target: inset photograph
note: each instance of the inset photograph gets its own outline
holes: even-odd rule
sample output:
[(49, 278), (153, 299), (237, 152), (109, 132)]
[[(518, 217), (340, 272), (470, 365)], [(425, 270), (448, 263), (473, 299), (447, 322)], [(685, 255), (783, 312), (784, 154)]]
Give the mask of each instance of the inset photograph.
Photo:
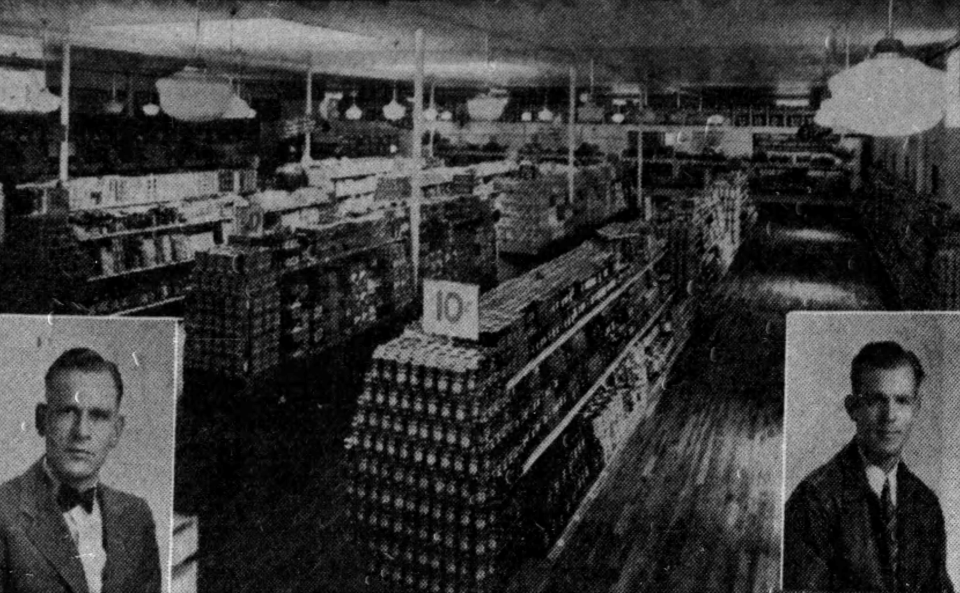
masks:
[(0, 479), (0, 591), (21, 593), (44, 592), (97, 593), (157, 593), (170, 591), (170, 577), (178, 355), (178, 329), (176, 320), (0, 315)]
[(789, 313), (787, 322), (784, 437), (784, 510), (782, 586), (785, 591), (952, 592), (960, 577), (960, 381), (960, 315), (949, 313)]

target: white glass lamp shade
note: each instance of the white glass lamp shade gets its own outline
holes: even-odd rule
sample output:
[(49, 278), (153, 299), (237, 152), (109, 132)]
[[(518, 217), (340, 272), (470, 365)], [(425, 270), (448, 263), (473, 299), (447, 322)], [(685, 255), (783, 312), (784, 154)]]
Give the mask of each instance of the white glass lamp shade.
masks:
[(403, 118), (406, 113), (406, 107), (400, 104), (397, 100), (395, 95), (391, 102), (383, 107), (382, 112), (385, 118), (390, 121), (397, 121)]
[(555, 115), (548, 107), (544, 106), (538, 114), (537, 116), (539, 121), (544, 122), (553, 122)]
[(881, 137), (896, 137), (912, 135), (933, 128), (944, 117), (946, 102), (943, 72), (928, 67), (916, 60), (891, 52), (882, 53), (834, 76), (828, 82), (832, 98), (823, 102), (815, 117), (815, 122), (821, 126), (835, 128), (841, 127), (857, 133)]
[(152, 102), (144, 105), (142, 108), (144, 114), (150, 117), (154, 117), (158, 115), (161, 109), (159, 105)]
[(528, 110), (521, 113), (521, 121), (526, 122), (531, 122), (533, 119), (533, 115), (531, 111)]
[(498, 120), (501, 116), (509, 100), (508, 97), (491, 92), (479, 95), (467, 101), (468, 114), (471, 120), (492, 122)]
[(230, 98), (228, 107), (221, 117), (224, 119), (252, 119), (256, 117), (256, 111), (249, 106), (246, 101), (239, 96), (235, 94)]
[(448, 110), (444, 110), (446, 111), (441, 112), (439, 117), (441, 121), (452, 121), (453, 117), (453, 113)]
[(345, 115), (346, 118), (351, 121), (356, 121), (361, 119), (363, 114), (362, 109), (354, 102), (351, 107), (346, 110)]
[(123, 111), (124, 105), (120, 102), (114, 98), (113, 98), (104, 105), (104, 112), (111, 115), (118, 115)]
[(432, 105), (424, 110), (422, 114), (424, 121), (431, 122), (436, 121), (439, 115), (438, 110)]
[(611, 117), (611, 122), (618, 124), (622, 124), (625, 120), (625, 115), (620, 111), (616, 111)]
[(230, 82), (225, 78), (208, 74), (189, 65), (182, 70), (169, 77), (157, 81), (156, 86), (160, 96), (160, 107), (171, 117), (182, 121), (197, 122), (217, 120), (227, 111), (234, 93)]
[(60, 98), (49, 92), (44, 83), (44, 72), (37, 70), (11, 70), (0, 68), (0, 112), (26, 112), (43, 113), (52, 112), (60, 107)]

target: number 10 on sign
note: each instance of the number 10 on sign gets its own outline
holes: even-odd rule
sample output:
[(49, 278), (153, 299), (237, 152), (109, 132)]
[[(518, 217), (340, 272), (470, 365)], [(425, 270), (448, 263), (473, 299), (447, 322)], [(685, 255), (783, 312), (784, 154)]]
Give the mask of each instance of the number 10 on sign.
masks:
[(423, 283), (423, 309), (422, 324), (425, 332), (435, 334), (474, 340), (479, 338), (479, 319), (478, 312), (479, 286), (445, 281), (425, 279)]

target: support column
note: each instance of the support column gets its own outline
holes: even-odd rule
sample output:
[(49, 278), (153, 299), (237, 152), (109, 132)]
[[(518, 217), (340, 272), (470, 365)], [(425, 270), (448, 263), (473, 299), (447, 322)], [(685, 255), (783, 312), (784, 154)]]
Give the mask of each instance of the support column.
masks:
[(61, 130), (62, 134), (59, 155), (59, 181), (63, 183), (67, 182), (69, 178), (69, 135), (70, 87), (71, 53), (71, 45), (68, 39), (63, 46), (61, 81), (61, 95), (60, 116)]
[(569, 70), (568, 133), (568, 203), (573, 205), (575, 190), (575, 131), (576, 97), (576, 70), (572, 65)]
[[(306, 77), (306, 98), (305, 115), (308, 120), (313, 116), (313, 74), (314, 70), (312, 64), (308, 69)], [(308, 163), (312, 162), (312, 135), (311, 128), (308, 127), (305, 136), (305, 140), (302, 159), (303, 162)]]
[(415, 37), (416, 66), (414, 80), (414, 92), (412, 154), (411, 195), (410, 200), (411, 256), (413, 272), (414, 288), (420, 295), (420, 233), (422, 190), (422, 145), (423, 123), (423, 94), (425, 58), (425, 45), (423, 29), (416, 29)]

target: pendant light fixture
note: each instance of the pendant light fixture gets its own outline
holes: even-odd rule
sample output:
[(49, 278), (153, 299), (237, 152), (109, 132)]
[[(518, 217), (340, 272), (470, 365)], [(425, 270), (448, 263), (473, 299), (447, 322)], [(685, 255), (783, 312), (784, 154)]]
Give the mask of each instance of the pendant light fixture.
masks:
[(824, 101), (815, 116), (815, 122), (823, 127), (844, 128), (852, 132), (881, 137), (895, 137), (912, 135), (933, 128), (944, 116), (946, 103), (944, 73), (905, 55), (905, 45), (893, 36), (893, 0), (889, 0), (887, 36), (876, 44), (872, 57), (831, 77), (827, 83), (832, 97)]
[(553, 121), (555, 116), (553, 112), (548, 108), (548, 99), (549, 91), (544, 91), (544, 103), (542, 108), (537, 115), (537, 119), (541, 122), (547, 123)]
[[(256, 113), (240, 95), (240, 84), (238, 80), (235, 88), (232, 78), (229, 82), (231, 89), (231, 94), (226, 109), (221, 116), (221, 118), (234, 120), (239, 119), (252, 119), (256, 117)], [(235, 55), (233, 40), (234, 27), (233, 18), (236, 13), (236, 8), (231, 10), (229, 51), (231, 55)], [(240, 71), (243, 72), (242, 56), (238, 56), (238, 62), (240, 62)]]
[(439, 117), (440, 121), (446, 121), (444, 122), (452, 121), (453, 119), (453, 115), (452, 111), (448, 110), (444, 110), (444, 111), (440, 113)]
[(509, 100), (509, 95), (505, 89), (493, 88), (494, 80), (492, 76), (496, 69), (491, 59), (490, 37), (486, 34), (485, 41), (485, 49), (487, 69), (491, 86), (487, 92), (479, 94), (467, 101), (467, 110), (471, 120), (490, 122), (499, 120)]
[(616, 124), (622, 124), (625, 120), (625, 115), (622, 111), (622, 107), (626, 102), (622, 99), (616, 99), (612, 102), (616, 108), (616, 112), (611, 115), (611, 121)]
[(193, 122), (203, 122), (219, 119), (228, 110), (234, 93), (230, 82), (226, 77), (209, 74), (199, 56), (200, 30), (200, 10), (198, 2), (196, 21), (196, 33), (193, 60), (180, 71), (170, 76), (157, 81), (156, 85), (160, 98), (160, 107), (170, 116), (179, 120)]
[(589, 65), (590, 83), (590, 89), (588, 93), (581, 94), (580, 99), (582, 104), (578, 111), (577, 116), (578, 121), (586, 123), (599, 123), (603, 121), (604, 111), (594, 100), (595, 96), (595, 84), (594, 61), (592, 58)]
[(348, 108), (344, 114), (347, 120), (353, 121), (357, 121), (361, 119), (363, 115), (363, 110), (358, 106), (356, 101), (357, 93), (356, 91), (351, 92), (352, 100), (352, 105)]
[(393, 96), (391, 102), (385, 105), (382, 110), (383, 116), (389, 121), (395, 122), (398, 121), (404, 117), (406, 113), (406, 107), (401, 104), (397, 101), (397, 89), (395, 84), (393, 91)]
[(117, 100), (116, 77), (115, 72), (111, 77), (111, 85), (112, 89), (111, 96), (111, 100), (105, 103), (103, 108), (105, 113), (112, 115), (119, 115), (123, 110), (125, 105)]
[(252, 109), (246, 101), (240, 95), (238, 82), (238, 88), (232, 95), (230, 99), (226, 111), (220, 116), (224, 119), (252, 119), (256, 117), (256, 110)]

